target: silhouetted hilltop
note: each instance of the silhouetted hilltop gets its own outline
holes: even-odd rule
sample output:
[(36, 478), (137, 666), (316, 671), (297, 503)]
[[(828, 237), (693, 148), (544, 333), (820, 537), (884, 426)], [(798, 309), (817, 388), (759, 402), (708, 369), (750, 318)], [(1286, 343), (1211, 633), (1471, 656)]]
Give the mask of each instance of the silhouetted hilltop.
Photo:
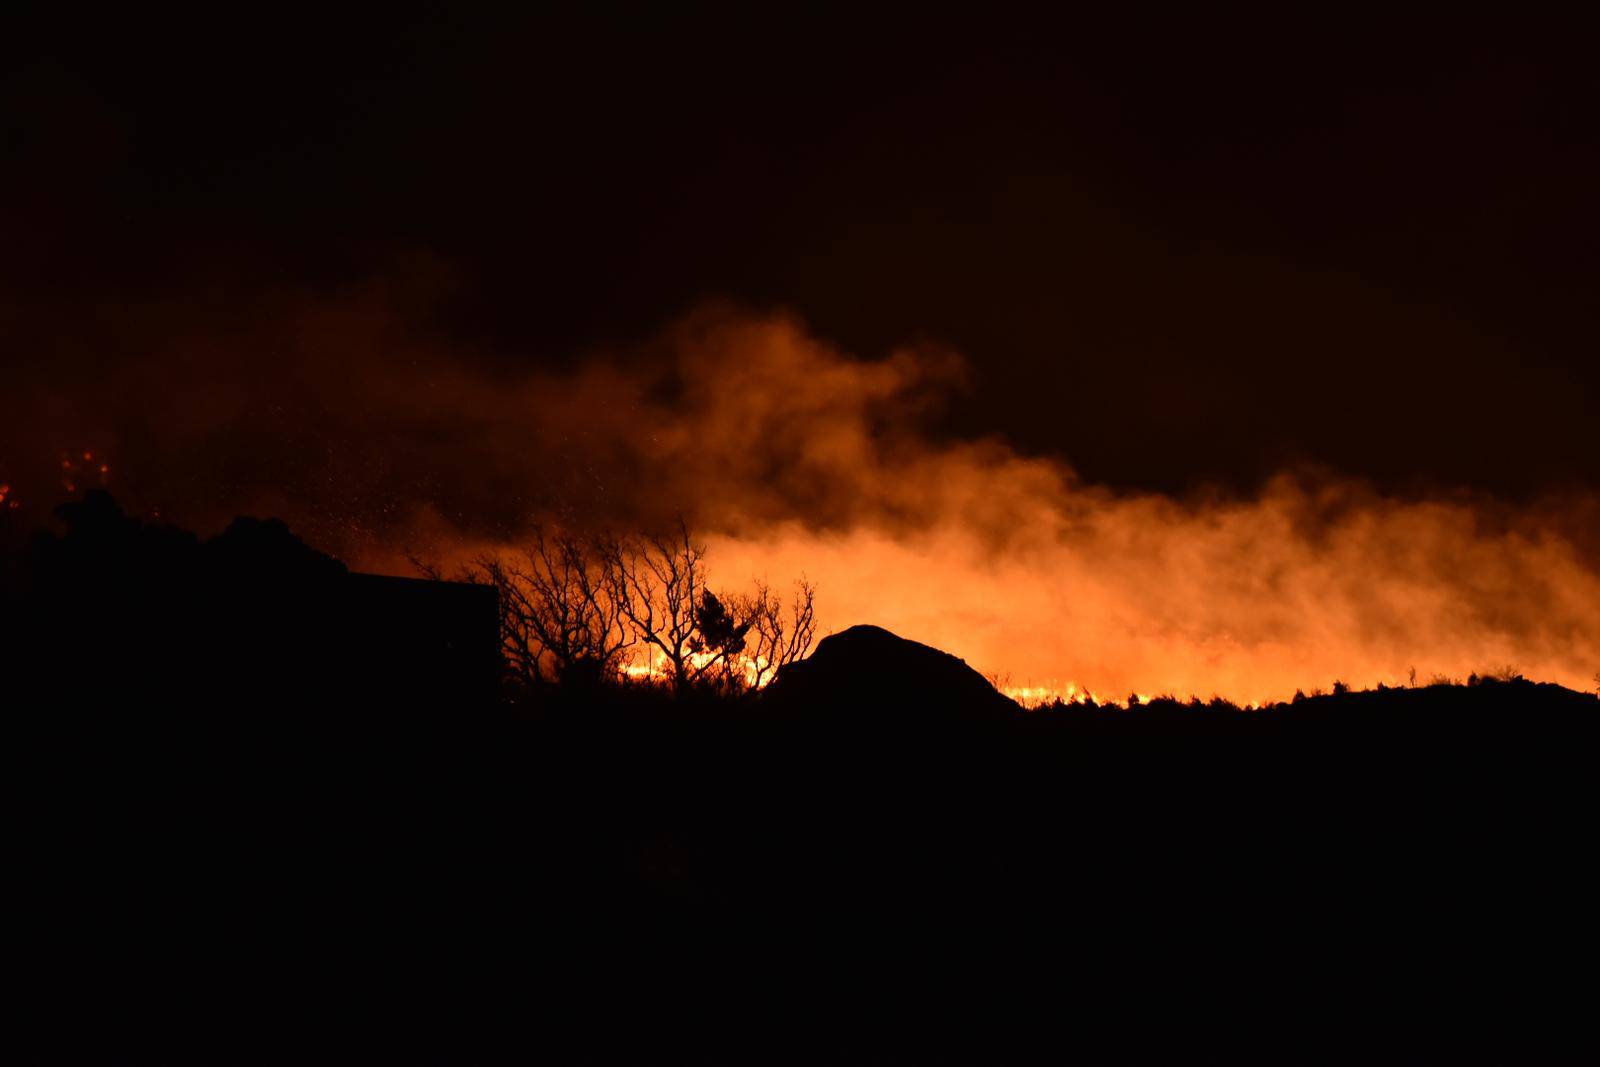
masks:
[(239, 516), (220, 534), (205, 542), (204, 546), (211, 565), (236, 580), (265, 584), (284, 582), (307, 584), (337, 581), (348, 573), (346, 566), (339, 560), (308, 545), (295, 535), (282, 520)]
[(924, 719), (939, 716), (984, 718), (1020, 713), (1019, 705), (998, 692), (982, 675), (956, 656), (897, 635), (875, 625), (857, 625), (824, 638), (809, 658), (783, 668), (766, 699), (779, 710), (800, 711), (810, 715), (865, 714), (877, 717)]
[[(1351, 1062), (1378, 1046), (1416, 1063), (1489, 1055), (1507, 1062), (1550, 1062), (1591, 1008), (1569, 965), (1596, 954), (1591, 836), (1600, 705), (1593, 696), (1512, 678), (1315, 696), (1261, 710), (1161, 699), (1133, 707), (1062, 705), (1024, 712), (958, 658), (868, 625), (830, 635), (756, 700), (712, 688), (625, 684), (497, 688), (499, 621), (492, 587), (353, 575), (273, 521), (242, 519), (211, 540), (126, 517), (107, 496), (89, 496), (5, 565), (0, 671), (24, 841), (13, 857), (35, 950), (22, 969), (70, 1015), (54, 1032), (63, 1059), (238, 1062), (292, 1059), (331, 1018), (361, 1034), (351, 1057), (441, 1061), (507, 1056), (463, 1054), (497, 1010), (523, 1058), (560, 1058), (559, 1034), (580, 1039), (591, 1060), (988, 1062), (1013, 1060), (1024, 1035), (1065, 1062)], [(872, 1023), (860, 1046), (803, 1046), (822, 1018)], [(413, 1029), (452, 1010), (433, 1046)], [(994, 1010), (1011, 1013), (1004, 1027), (976, 1022)]]
[(95, 490), (57, 510), (62, 532), (36, 531), (17, 556), (0, 565), (0, 643), (16, 665), (7, 673), (15, 687), (36, 689), (56, 706), (124, 713), (139, 698), (156, 701), (150, 713), (256, 707), (283, 713), (337, 707), (341, 714), (430, 700), (454, 706), (485, 705), (495, 700), (499, 673), (496, 599), (493, 589), (468, 585), (353, 574), (340, 561), (305, 544), (280, 520), (239, 517), (213, 538), (127, 516), (106, 491)]

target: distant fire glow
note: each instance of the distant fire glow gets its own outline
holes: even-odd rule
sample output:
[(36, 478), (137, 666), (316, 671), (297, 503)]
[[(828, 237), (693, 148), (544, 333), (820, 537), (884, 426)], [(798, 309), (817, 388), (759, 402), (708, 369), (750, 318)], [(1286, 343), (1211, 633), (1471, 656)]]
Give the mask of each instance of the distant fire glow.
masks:
[[(528, 418), (556, 443), (586, 438), (595, 456), (610, 455), (603, 491), (648, 518), (683, 509), (706, 538), (713, 577), (734, 588), (754, 577), (777, 583), (802, 573), (817, 584), (821, 633), (868, 621), (960, 655), (1023, 703), (1222, 695), (1243, 703), (1272, 701), (1341, 680), (1353, 685), (1403, 684), (1413, 671), (1459, 677), (1512, 665), (1531, 676), (1584, 688), (1600, 656), (1600, 580), (1575, 547), (1536, 516), (1518, 516), (1496, 528), (1469, 502), (1384, 499), (1351, 482), (1280, 477), (1251, 498), (1182, 502), (1159, 496), (1119, 494), (1081, 483), (1059, 462), (1020, 455), (998, 442), (934, 443), (916, 431), (916, 413), (960, 370), (949, 354), (902, 352), (885, 361), (858, 361), (811, 338), (791, 318), (715, 315), (689, 322), (665, 340), (670, 377), (689, 386), (674, 403), (652, 397), (661, 380), (617, 364), (595, 361), (571, 378), (536, 382), (522, 396)], [(497, 547), (472, 540), (461, 552)], [(435, 527), (444, 545), (455, 535)], [(378, 552), (369, 562), (395, 565)]]
[[(186, 372), (140, 377), (178, 383), (144, 400), (135, 429), (127, 430), (125, 397), (141, 387), (108, 383), (103, 409), (124, 414), (123, 431), (160, 446), (155, 460), (83, 447), (60, 455), (62, 484), (80, 490), (144, 463), (163, 480), (144, 503), (180, 523), (216, 527), (238, 512), (283, 516), (309, 540), (361, 568), (412, 574), (408, 552), (453, 567), (518, 544), (519, 531), (536, 520), (613, 531), (656, 529), (682, 515), (707, 547), (713, 589), (806, 577), (816, 585), (819, 635), (867, 622), (957, 654), (1026, 703), (1088, 697), (1125, 704), (1130, 694), (1268, 701), (1342, 681), (1355, 687), (1515, 667), (1528, 676), (1587, 690), (1600, 663), (1600, 582), (1592, 497), (1576, 496), (1519, 510), (1443, 493), (1395, 500), (1338, 476), (1283, 474), (1246, 497), (1215, 495), (1183, 500), (1087, 485), (1062, 460), (1021, 454), (1001, 440), (946, 440), (925, 431), (928, 413), (958, 397), (964, 364), (949, 351), (909, 348), (872, 360), (838, 351), (790, 316), (715, 308), (690, 316), (635, 352), (590, 354), (564, 374), (488, 375), (408, 334), (403, 313), (375, 297), (345, 306), (316, 303), (264, 321), (249, 341), (287, 363), (252, 393), (225, 385), (244, 376), (238, 366), (173, 357)], [(1115, 399), (1063, 396), (1063, 409)], [(268, 357), (248, 352), (237, 358), (253, 367)], [(249, 463), (230, 448), (249, 442)]]

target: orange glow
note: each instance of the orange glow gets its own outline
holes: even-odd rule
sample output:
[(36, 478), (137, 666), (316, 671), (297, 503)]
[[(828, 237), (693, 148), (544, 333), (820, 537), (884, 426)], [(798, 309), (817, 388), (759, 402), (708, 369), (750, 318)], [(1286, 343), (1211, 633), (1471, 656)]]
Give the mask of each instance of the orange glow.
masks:
[[(633, 682), (644, 682), (665, 686), (671, 682), (672, 676), (668, 664), (647, 647), (642, 651), (636, 648), (624, 653), (624, 661), (619, 669), (623, 677)], [(736, 671), (743, 674), (748, 684), (764, 686), (774, 680), (771, 673), (762, 669), (768, 665), (765, 660), (745, 655), (737, 655), (733, 657)], [(712, 652), (690, 653), (687, 658), (692, 667), (701, 668), (717, 658)]]
[[(1280, 487), (1263, 499), (1237, 506), (1233, 515), (1169, 515), (1164, 524), (1146, 525), (1148, 503), (1107, 504), (1088, 531), (1070, 540), (1047, 536), (997, 558), (961, 527), (910, 536), (890, 536), (875, 531), (819, 536), (793, 529), (766, 537), (712, 539), (709, 556), (721, 574), (787, 573), (802, 565), (819, 588), (819, 612), (825, 631), (863, 618), (962, 656), (1029, 704), (1061, 697), (1124, 703), (1129, 692), (1266, 702), (1339, 679), (1361, 686), (1405, 683), (1410, 667), (1460, 677), (1510, 662), (1529, 675), (1582, 688), (1600, 629), (1600, 585), (1565, 548), (1511, 540), (1478, 542), (1470, 536), (1470, 516), (1422, 505), (1398, 505), (1391, 516), (1363, 516), (1324, 545), (1311, 544), (1288, 531), (1280, 510), (1303, 504), (1294, 489)], [(1005, 679), (1063, 679), (1005, 684)]]
[[(805, 576), (817, 584), (819, 634), (865, 621), (952, 652), (1028, 703), (1086, 698), (1125, 704), (1130, 693), (1267, 702), (1342, 680), (1351, 685), (1404, 684), (1410, 671), (1460, 677), (1510, 664), (1531, 677), (1585, 689), (1600, 660), (1600, 575), (1554, 509), (1509, 511), (1454, 497), (1391, 499), (1351, 480), (1279, 476), (1251, 496), (1180, 499), (1089, 486), (1060, 461), (1024, 455), (998, 441), (936, 442), (918, 431), (917, 414), (962, 374), (950, 353), (906, 350), (879, 361), (859, 361), (811, 337), (792, 318), (715, 312), (689, 319), (653, 349), (662, 372), (595, 360), (574, 375), (495, 395), (463, 385), (462, 392), (525, 426), (555, 454), (586, 441), (606, 508), (621, 503), (633, 526), (684, 513), (707, 543), (714, 586)], [(354, 553), (360, 565), (407, 571), (392, 543), (431, 544), (447, 562), (515, 544), (467, 535), (428, 508), (418, 508), (405, 532), (363, 542)], [(651, 390), (668, 376), (694, 386), (669, 404)]]
[[(479, 553), (517, 546), (519, 529), (535, 521), (624, 533), (666, 528), (681, 514), (707, 545), (713, 588), (742, 588), (758, 577), (781, 589), (801, 574), (816, 584), (819, 634), (869, 622), (953, 653), (1033, 703), (1056, 694), (1125, 703), (1130, 693), (1266, 702), (1340, 681), (1359, 687), (1514, 666), (1529, 676), (1587, 690), (1600, 661), (1600, 499), (1578, 492), (1520, 508), (1448, 492), (1388, 497), (1355, 480), (1286, 471), (1246, 494), (1201, 493), (1182, 499), (1087, 484), (1062, 458), (1025, 454), (1000, 439), (953, 439), (927, 431), (927, 416), (958, 397), (967, 369), (956, 353), (922, 346), (864, 360), (815, 337), (795, 317), (710, 307), (624, 353), (588, 352), (565, 373), (481, 374), (470, 360), (418, 337), (382, 294), (300, 303), (266, 318), (254, 342), (291, 361), (280, 377), (301, 392), (259, 397), (233, 387), (257, 352), (227, 363), (209, 344), (175, 342), (165, 391), (140, 393), (151, 372), (106, 385), (108, 410), (126, 413), (129, 394), (145, 399), (135, 436), (157, 442), (164, 461), (150, 495), (177, 524), (218, 531), (237, 514), (279, 515), (308, 541), (363, 569), (413, 575), (408, 551), (455, 569)], [(62, 452), (61, 480), (79, 488), (111, 479), (99, 426), (78, 429), (99, 447)], [(235, 432), (261, 450), (254, 484), (227, 461)], [(296, 437), (265, 412), (304, 408), (318, 414)], [(1066, 394), (1061, 406), (1118, 404), (1120, 398)], [(1147, 447), (1130, 423), (1130, 447)]]

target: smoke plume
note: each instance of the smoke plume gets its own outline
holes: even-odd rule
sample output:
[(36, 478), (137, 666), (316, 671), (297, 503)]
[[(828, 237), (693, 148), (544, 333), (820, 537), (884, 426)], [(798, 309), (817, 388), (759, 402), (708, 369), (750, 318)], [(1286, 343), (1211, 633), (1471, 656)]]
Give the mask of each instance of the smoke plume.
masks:
[(407, 552), (451, 562), (512, 545), (533, 520), (584, 528), (650, 528), (683, 516), (709, 544), (713, 577), (734, 586), (756, 575), (780, 584), (802, 573), (817, 584), (821, 632), (867, 621), (949, 650), (1019, 687), (1121, 698), (1131, 691), (1266, 700), (1340, 679), (1360, 685), (1513, 666), (1531, 676), (1586, 689), (1600, 664), (1600, 574), (1595, 556), (1596, 500), (1579, 494), (1516, 507), (1455, 492), (1396, 499), (1327, 472), (1286, 472), (1247, 496), (1219, 491), (1178, 499), (1085, 485), (1062, 460), (1020, 454), (1001, 440), (951, 440), (929, 428), (943, 405), (958, 403), (965, 365), (957, 354), (926, 345), (861, 359), (812, 334), (796, 316), (711, 305), (645, 342), (523, 368), (416, 324), (414, 291), (388, 284), (335, 300), (287, 294), (108, 309), (60, 337), (14, 332), (13, 408), (0, 435), (0, 476), (16, 498), (39, 505), (61, 495), (61, 457), (106, 457), (98, 477), (134, 507), (206, 530), (242, 511), (283, 515), (310, 540), (361, 567), (405, 573)]

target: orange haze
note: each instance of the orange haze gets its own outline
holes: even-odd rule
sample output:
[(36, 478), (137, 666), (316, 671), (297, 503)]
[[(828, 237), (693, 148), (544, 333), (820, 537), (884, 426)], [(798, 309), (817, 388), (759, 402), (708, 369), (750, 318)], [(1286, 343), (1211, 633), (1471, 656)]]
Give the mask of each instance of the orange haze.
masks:
[[(1328, 474), (1284, 473), (1247, 498), (1211, 492), (1182, 500), (1086, 485), (1061, 460), (1021, 454), (1000, 440), (951, 440), (928, 429), (930, 417), (959, 396), (965, 366), (952, 352), (912, 347), (872, 361), (841, 352), (788, 315), (705, 308), (633, 350), (589, 355), (562, 372), (509, 373), (503, 360), (439, 343), (413, 321), (416, 292), (382, 287), (336, 300), (270, 293), (243, 309), (226, 302), (135, 309), (106, 328), (139, 357), (59, 389), (25, 392), (0, 440), (14, 461), (5, 474), (17, 498), (43, 497), (15, 474), (29, 442), (92, 450), (119, 471), (117, 491), (135, 505), (204, 530), (241, 511), (281, 515), (313, 542), (363, 567), (408, 573), (407, 550), (449, 562), (510, 545), (535, 518), (581, 528), (641, 529), (683, 515), (709, 544), (713, 579), (732, 587), (762, 575), (778, 586), (803, 573), (816, 583), (822, 632), (868, 621), (951, 651), (1016, 686), (1065, 692), (1070, 684), (1121, 700), (1131, 691), (1265, 700), (1342, 679), (1354, 686), (1514, 666), (1530, 676), (1588, 689), (1600, 664), (1600, 506), (1581, 493), (1518, 507), (1452, 492), (1398, 499)], [(1063, 397), (1064, 418), (1076, 404), (1119, 402), (1115, 397)], [(1141, 427), (1131, 417), (1125, 431), (1136, 448)]]
[(570, 377), (541, 381), (528, 395), (529, 413), (555, 441), (581, 447), (599, 498), (619, 494), (636, 521), (651, 521), (681, 509), (708, 540), (713, 575), (730, 586), (757, 575), (779, 585), (802, 572), (817, 584), (822, 633), (866, 620), (951, 651), (1032, 695), (1088, 689), (1103, 698), (1158, 692), (1263, 701), (1334, 682), (1402, 684), (1414, 666), (1423, 678), (1514, 666), (1530, 676), (1587, 689), (1600, 662), (1600, 574), (1565, 535), (1560, 509), (1513, 510), (1464, 499), (1387, 499), (1347, 479), (1281, 475), (1250, 498), (1130, 496), (1083, 484), (1059, 461), (1021, 455), (998, 441), (943, 443), (917, 431), (921, 415), (959, 380), (962, 365), (950, 353), (905, 350), (881, 361), (858, 361), (813, 337), (791, 316), (749, 316), (721, 308), (689, 318), (650, 350), (650, 360), (591, 362)]

